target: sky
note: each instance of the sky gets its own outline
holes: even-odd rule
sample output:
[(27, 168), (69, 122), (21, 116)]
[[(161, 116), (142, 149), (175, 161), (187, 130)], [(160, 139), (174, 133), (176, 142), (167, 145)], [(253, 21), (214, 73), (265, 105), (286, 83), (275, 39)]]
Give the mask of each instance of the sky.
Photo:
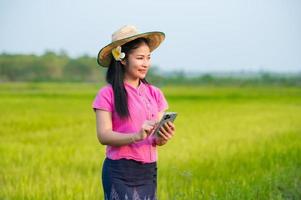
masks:
[(152, 54), (152, 64), (164, 71), (182, 71), (191, 73), (200, 72), (226, 72), (249, 71), (301, 72), (301, 0), (182, 0), (117, 0), (113, 1), (93, 0), (80, 1), (76, 0), (0, 0), (0, 53), (23, 54), (34, 54), (41, 55), (47, 50), (58, 52), (64, 50), (72, 57), (77, 57), (83, 55), (88, 55), (96, 58), (99, 50), (104, 46), (111, 42), (111, 34), (121, 27), (128, 24), (136, 26), (140, 32), (161, 31), (166, 34), (166, 40)]

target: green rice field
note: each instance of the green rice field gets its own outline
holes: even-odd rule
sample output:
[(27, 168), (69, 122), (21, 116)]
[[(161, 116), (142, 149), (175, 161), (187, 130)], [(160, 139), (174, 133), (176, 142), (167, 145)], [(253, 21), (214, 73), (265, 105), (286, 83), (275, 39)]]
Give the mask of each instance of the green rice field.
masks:
[[(177, 135), (167, 144), (159, 148), (158, 172), (158, 199), (163, 200), (184, 200), (213, 199), (219, 200), (284, 199), (296, 200), (301, 199), (301, 88), (276, 86), (237, 87), (223, 86), (202, 86), (194, 87), (166, 86), (161, 88), (167, 99), (171, 110), (179, 113), (175, 122)], [(103, 199), (101, 180), (101, 168), (104, 157), (105, 147), (99, 144), (96, 136), (95, 115), (91, 107), (92, 102), (98, 90), (104, 84), (86, 83), (0, 83), (0, 200), (48, 200), (57, 199), (67, 200), (71, 199), (90, 200)]]

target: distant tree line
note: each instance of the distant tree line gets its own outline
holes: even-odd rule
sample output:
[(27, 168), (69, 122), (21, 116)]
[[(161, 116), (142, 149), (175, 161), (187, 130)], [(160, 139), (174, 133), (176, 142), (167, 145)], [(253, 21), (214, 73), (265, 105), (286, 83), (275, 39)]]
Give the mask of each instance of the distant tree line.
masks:
[(96, 66), (96, 60), (88, 56), (83, 56), (76, 58), (70, 58), (66, 53), (62, 52), (57, 54), (48, 50), (47, 52), (40, 56), (34, 55), (14, 55), (4, 54), (0, 55), (0, 81), (67, 81), (101, 81), (103, 78), (102, 74), (104, 69)]
[[(105, 82), (105, 77), (106, 69), (97, 65), (95, 57), (91, 57), (86, 55), (75, 58), (71, 58), (63, 51), (59, 53), (48, 51), (41, 56), (35, 55), (8, 54), (4, 53), (0, 54), (0, 82), (13, 82), (17, 81), (44, 82)], [(186, 73), (179, 71), (167, 73), (159, 73), (159, 68), (152, 65), (146, 79), (155, 84), (164, 85), (172, 84), (173, 85), (237, 85), (288, 85), (301, 86), (301, 74), (285, 75), (263, 72), (259, 73), (255, 76), (246, 77), (242, 76), (232, 76), (230, 75), (218, 76), (214, 74), (201, 74), (198, 76), (190, 77), (184, 74)]]
[(188, 78), (184, 75), (180, 75), (170, 76), (166, 79), (163, 79), (159, 82), (163, 85), (169, 85), (167, 84), (176, 85), (212, 85), (221, 86), (226, 85), (245, 86), (249, 85), (253, 86), (258, 85), (271, 85), (294, 86), (301, 86), (301, 73), (295, 74), (282, 74), (267, 72), (258, 72), (256, 75), (252, 74), (252, 76), (247, 76), (243, 75), (238, 77), (237, 75), (233, 76), (230, 74), (225, 74), (222, 76), (208, 73), (204, 74), (194, 77)]

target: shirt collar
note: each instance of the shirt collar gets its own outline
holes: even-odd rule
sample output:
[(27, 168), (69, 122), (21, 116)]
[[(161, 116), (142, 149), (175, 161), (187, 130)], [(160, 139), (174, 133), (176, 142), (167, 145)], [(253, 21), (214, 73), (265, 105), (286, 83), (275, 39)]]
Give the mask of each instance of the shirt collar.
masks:
[(128, 83), (126, 82), (124, 82), (125, 87), (135, 91), (138, 92), (140, 91), (140, 93), (143, 89), (145, 85), (144, 84), (140, 79), (139, 83), (140, 83), (137, 88), (136, 88)]

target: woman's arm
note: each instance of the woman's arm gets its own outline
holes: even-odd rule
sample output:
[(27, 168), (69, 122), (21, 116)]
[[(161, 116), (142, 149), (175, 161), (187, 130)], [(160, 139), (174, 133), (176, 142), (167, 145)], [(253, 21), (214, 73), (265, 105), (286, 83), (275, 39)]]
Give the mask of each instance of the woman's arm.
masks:
[(96, 121), (97, 137), (100, 143), (104, 145), (117, 146), (121, 146), (126, 145), (143, 140), (144, 139), (149, 135), (154, 127), (154, 122), (146, 121), (143, 125), (141, 129), (138, 133), (133, 133), (123, 134), (118, 132), (112, 131), (112, 119), (111, 112), (106, 111), (98, 109), (96, 111)]

